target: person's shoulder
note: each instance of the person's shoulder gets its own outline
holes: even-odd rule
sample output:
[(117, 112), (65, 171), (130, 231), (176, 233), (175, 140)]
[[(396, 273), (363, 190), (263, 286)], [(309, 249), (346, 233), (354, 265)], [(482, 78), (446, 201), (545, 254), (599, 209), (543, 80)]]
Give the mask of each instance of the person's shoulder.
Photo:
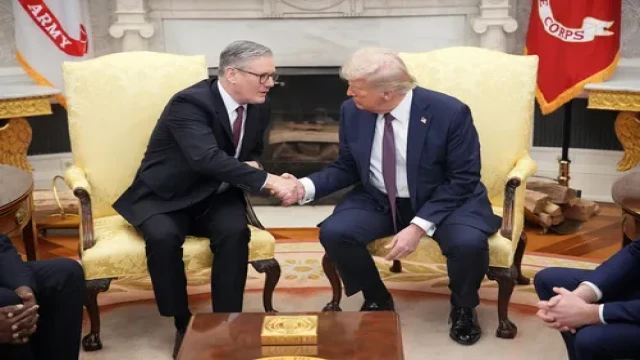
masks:
[(348, 115), (358, 110), (357, 106), (356, 106), (354, 101), (351, 97), (342, 102), (340, 109), (343, 114)]
[(204, 79), (193, 84), (177, 92), (173, 95), (172, 100), (190, 101), (211, 98), (212, 86), (216, 85), (210, 79)]
[(414, 87), (414, 97), (413, 101), (429, 107), (432, 112), (438, 112), (452, 115), (468, 109), (467, 104), (455, 97), (438, 91), (426, 89), (418, 86)]

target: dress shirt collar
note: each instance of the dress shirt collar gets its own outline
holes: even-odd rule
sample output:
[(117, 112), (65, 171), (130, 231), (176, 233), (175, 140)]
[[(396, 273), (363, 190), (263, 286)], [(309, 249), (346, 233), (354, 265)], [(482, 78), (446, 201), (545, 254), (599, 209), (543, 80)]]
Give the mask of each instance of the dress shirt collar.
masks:
[[(233, 114), (240, 105), (232, 98), (224, 88), (219, 80), (218, 82), (217, 80), (217, 85), (221, 96), (225, 106), (228, 114)], [(246, 105), (242, 105), (244, 108), (246, 111)]]
[(390, 112), (393, 117), (397, 120), (401, 122), (406, 123), (409, 121), (413, 94), (413, 90), (409, 90), (405, 95), (402, 101)]

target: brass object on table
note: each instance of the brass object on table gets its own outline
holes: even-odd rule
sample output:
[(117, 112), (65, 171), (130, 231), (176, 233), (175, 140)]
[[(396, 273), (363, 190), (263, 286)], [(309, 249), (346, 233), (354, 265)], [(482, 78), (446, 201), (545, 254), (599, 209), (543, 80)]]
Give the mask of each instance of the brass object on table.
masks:
[(276, 316), (265, 316), (262, 327), (261, 336), (261, 345), (316, 345), (318, 341), (318, 316), (314, 315)]
[(255, 360), (326, 360), (328, 359), (314, 357), (300, 356), (277, 356), (273, 357), (266, 357), (254, 359)]

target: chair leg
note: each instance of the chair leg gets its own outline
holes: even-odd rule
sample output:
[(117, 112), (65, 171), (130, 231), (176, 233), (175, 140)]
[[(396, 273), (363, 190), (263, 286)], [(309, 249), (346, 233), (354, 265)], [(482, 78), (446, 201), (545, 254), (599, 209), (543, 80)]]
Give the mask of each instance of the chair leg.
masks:
[(109, 289), (110, 283), (115, 278), (108, 278), (104, 279), (86, 280), (87, 294), (85, 301), (85, 306), (89, 315), (91, 328), (90, 333), (83, 337), (82, 344), (85, 351), (94, 351), (102, 349), (102, 343), (100, 337), (100, 319), (99, 308), (97, 302), (97, 297), (100, 292), (104, 292)]
[(326, 304), (322, 311), (342, 311), (340, 305), (342, 294), (342, 287), (341, 280), (338, 273), (337, 269), (334, 263), (329, 259), (327, 254), (325, 253), (322, 260), (322, 264), (324, 272), (328, 279), (331, 285), (332, 289), (332, 300)]
[(263, 305), (266, 312), (270, 313), (277, 312), (273, 307), (273, 294), (277, 284), (279, 281), (281, 273), (280, 265), (276, 259), (268, 259), (264, 260), (251, 261), (252, 266), (260, 273), (265, 273), (265, 283), (263, 293)]
[(502, 268), (490, 267), (487, 276), (490, 280), (494, 280), (498, 282), (499, 293), (498, 298), (498, 312), (499, 324), (496, 333), (496, 337), (510, 339), (515, 337), (517, 333), (517, 328), (515, 324), (508, 319), (508, 309), (511, 296), (515, 286), (517, 273), (515, 266), (510, 267), (512, 268)]
[(394, 273), (400, 273), (402, 270), (402, 265), (400, 260), (393, 260), (393, 263), (391, 267), (390, 266), (390, 271)]
[(514, 256), (514, 265), (517, 271), (517, 277), (516, 281), (518, 285), (526, 285), (530, 284), (530, 279), (524, 276), (521, 269), (522, 261), (525, 251), (528, 239), (526, 233), (523, 231), (519, 240)]

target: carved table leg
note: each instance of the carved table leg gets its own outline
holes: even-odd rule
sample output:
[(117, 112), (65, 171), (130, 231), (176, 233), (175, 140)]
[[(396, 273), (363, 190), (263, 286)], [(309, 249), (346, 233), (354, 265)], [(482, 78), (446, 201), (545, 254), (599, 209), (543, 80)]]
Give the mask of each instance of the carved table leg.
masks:
[(272, 303), (274, 290), (280, 278), (281, 270), (279, 263), (274, 259), (267, 259), (265, 260), (251, 261), (252, 266), (260, 273), (265, 273), (265, 284), (263, 292), (263, 305), (266, 312), (278, 312), (273, 307)]
[(640, 113), (636, 113), (628, 111), (621, 111), (618, 115), (615, 121), (615, 131), (618, 139), (624, 149), (624, 157), (618, 162), (617, 170), (622, 172), (634, 168), (640, 161), (640, 149), (637, 145), (640, 141)]
[(324, 272), (328, 279), (331, 285), (332, 289), (332, 300), (326, 304), (322, 311), (342, 311), (340, 307), (341, 298), (342, 294), (342, 287), (341, 280), (337, 271), (335, 264), (329, 259), (327, 254), (325, 253), (322, 260), (322, 264)]
[(7, 120), (0, 120), (0, 163), (16, 167), (32, 173), (33, 169), (27, 158), (27, 152), (32, 140), (32, 129), (26, 118), (13, 118), (7, 122)]
[(108, 278), (104, 279), (89, 280), (86, 282), (87, 288), (87, 297), (85, 301), (85, 306), (89, 315), (91, 327), (90, 333), (83, 337), (82, 341), (83, 347), (85, 351), (94, 351), (102, 349), (102, 345), (100, 337), (100, 319), (99, 308), (97, 302), (97, 297), (100, 292), (104, 292), (108, 290), (111, 282), (114, 278)]
[(487, 276), (490, 280), (494, 280), (498, 282), (499, 291), (498, 300), (498, 311), (499, 325), (496, 331), (496, 336), (502, 338), (514, 338), (517, 332), (517, 328), (515, 324), (508, 319), (508, 308), (510, 300), (516, 281), (517, 270), (514, 265), (510, 269), (504, 268), (490, 267)]
[(526, 285), (530, 284), (530, 279), (524, 276), (522, 272), (521, 266), (523, 257), (525, 252), (527, 241), (527, 235), (523, 230), (514, 255), (514, 265), (517, 271), (517, 277), (516, 281), (518, 285)]

